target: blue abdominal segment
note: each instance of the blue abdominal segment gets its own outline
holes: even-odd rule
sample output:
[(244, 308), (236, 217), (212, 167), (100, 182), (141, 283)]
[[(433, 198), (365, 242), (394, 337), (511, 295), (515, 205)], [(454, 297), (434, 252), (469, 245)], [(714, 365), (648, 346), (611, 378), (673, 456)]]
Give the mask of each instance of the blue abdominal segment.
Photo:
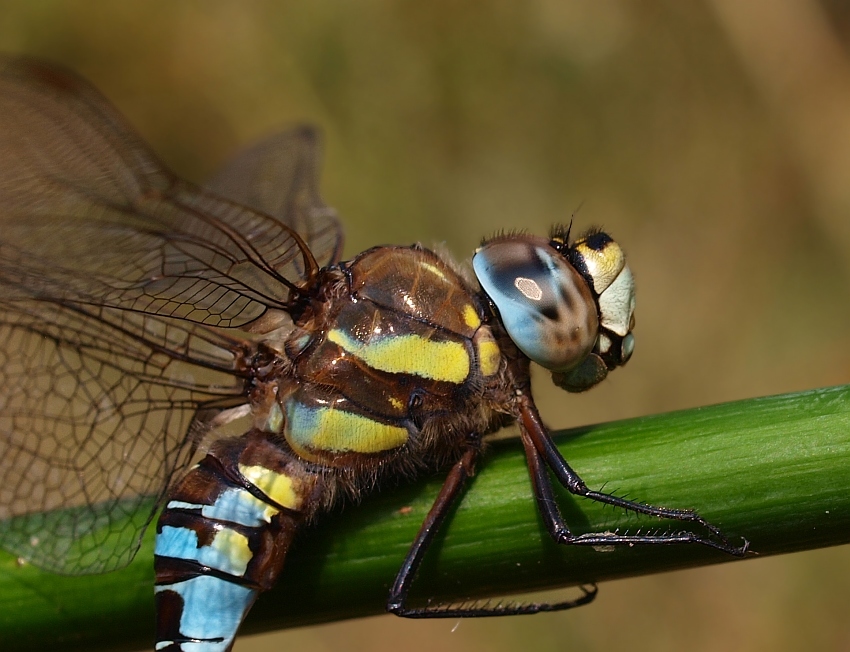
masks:
[[(208, 575), (200, 575), (171, 586), (156, 586), (157, 598), (160, 602), (166, 593), (176, 594), (182, 606), (178, 622), (180, 637), (176, 640), (158, 640), (155, 649), (159, 652), (225, 652), (229, 649), (244, 614), (256, 598), (258, 591)], [(203, 608), (188, 608), (189, 605), (197, 605)]]

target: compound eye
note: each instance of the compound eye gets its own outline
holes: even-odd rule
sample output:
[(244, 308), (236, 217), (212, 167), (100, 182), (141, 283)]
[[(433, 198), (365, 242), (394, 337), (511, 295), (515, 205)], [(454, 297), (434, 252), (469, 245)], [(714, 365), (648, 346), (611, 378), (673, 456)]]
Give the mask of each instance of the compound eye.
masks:
[(550, 246), (546, 239), (527, 236), (513, 236), (490, 241), (477, 250), (473, 258), (473, 269), (484, 290), (499, 310), (502, 322), (508, 334), (521, 351), (533, 361), (552, 371), (567, 371), (579, 365), (591, 350), (597, 338), (598, 320), (596, 304), (586, 282), (556, 249)]

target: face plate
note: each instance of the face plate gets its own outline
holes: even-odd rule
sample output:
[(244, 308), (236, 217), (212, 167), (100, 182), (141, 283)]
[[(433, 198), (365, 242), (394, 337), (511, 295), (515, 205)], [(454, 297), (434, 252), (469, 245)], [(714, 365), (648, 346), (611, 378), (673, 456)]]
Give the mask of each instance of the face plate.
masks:
[(587, 281), (595, 296), (600, 317), (599, 334), (591, 354), (570, 374), (553, 374), (554, 383), (570, 391), (585, 391), (605, 378), (609, 371), (628, 362), (634, 350), (634, 337), (632, 333), (634, 326), (635, 294), (634, 278), (621, 247), (605, 233), (600, 231), (592, 231), (568, 248), (561, 247), (572, 264)]

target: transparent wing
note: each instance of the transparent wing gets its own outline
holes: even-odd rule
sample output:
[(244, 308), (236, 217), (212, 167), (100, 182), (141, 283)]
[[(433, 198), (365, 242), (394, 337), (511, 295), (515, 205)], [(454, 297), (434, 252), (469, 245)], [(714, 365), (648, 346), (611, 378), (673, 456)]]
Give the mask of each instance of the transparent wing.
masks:
[(166, 171), (105, 100), (84, 81), (30, 60), (0, 60), (0, 259), (0, 284), (26, 287), (24, 294), (129, 309), (227, 327), (242, 325), (257, 318), (270, 306), (286, 308), (293, 294), (311, 281), (316, 266), (300, 237), (279, 220), (229, 202), (182, 181)]
[(210, 427), (210, 418), (221, 409), (243, 401), (240, 381), (231, 374), (237, 358), (230, 350), (231, 343), (202, 325), (108, 308), (96, 308), (51, 302), (0, 300), (0, 527), (0, 545), (26, 560), (51, 570), (68, 573), (101, 572), (129, 563), (158, 500), (173, 474), (189, 462), (198, 441)]
[(274, 217), (300, 234), (311, 250), (319, 265), (323, 266), (338, 262), (342, 254), (343, 234), (336, 213), (322, 202), (318, 192), (320, 149), (319, 136), (313, 127), (305, 125), (269, 137), (244, 150), (226, 164), (206, 185), (211, 190), (233, 201)]
[(223, 328), (242, 326), (260, 317), (267, 308), (285, 309), (312, 280), (317, 267), (301, 237), (279, 219), (238, 205), (182, 181), (167, 172), (101, 96), (81, 79), (33, 61), (0, 58), (0, 505), (0, 545), (37, 565), (65, 573), (99, 572), (124, 565), (132, 558), (143, 530), (171, 478), (189, 462), (199, 441), (214, 427), (220, 410), (245, 403), (242, 376), (254, 349), (249, 335)]

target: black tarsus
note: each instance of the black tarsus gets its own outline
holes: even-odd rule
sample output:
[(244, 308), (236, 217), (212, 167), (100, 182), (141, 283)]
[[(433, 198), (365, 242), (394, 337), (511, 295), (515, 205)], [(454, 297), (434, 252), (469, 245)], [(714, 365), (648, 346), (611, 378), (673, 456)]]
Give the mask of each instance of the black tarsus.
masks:
[[(576, 545), (666, 544), (695, 543), (716, 549), (737, 557), (745, 557), (749, 549), (749, 543), (745, 538), (740, 546), (733, 546), (717, 527), (708, 522), (692, 510), (657, 507), (625, 499), (606, 493), (590, 490), (581, 478), (569, 465), (560, 453), (540, 420), (539, 415), (529, 399), (522, 403), (521, 416), (519, 423), (535, 494), (540, 512), (548, 531), (558, 543)], [(716, 540), (687, 531), (660, 535), (622, 535), (615, 533), (590, 533), (579, 535), (572, 534), (562, 517), (555, 501), (550, 479), (544, 464), (553, 472), (558, 480), (570, 493), (637, 513), (684, 522), (694, 523), (706, 529)]]
[(408, 608), (405, 603), (411, 585), (423, 558), (436, 533), (454, 504), (462, 494), (467, 480), (473, 473), (480, 449), (477, 443), (468, 448), (452, 468), (422, 525), (397, 575), (387, 601), (387, 610), (397, 615), (409, 618), (452, 618), (489, 617), (559, 611), (576, 607), (592, 602), (596, 598), (597, 590), (596, 584), (579, 587), (584, 595), (575, 599), (554, 603), (536, 603), (500, 604), (493, 607), (454, 607), (450, 605), (434, 607)]
[[(691, 510), (656, 507), (590, 489), (560, 454), (542, 423), (533, 402), (527, 397), (520, 397), (520, 430), (538, 510), (547, 530), (558, 544), (595, 546), (612, 545), (664, 545), (692, 543), (712, 548), (737, 557), (747, 556), (750, 544), (745, 538), (740, 546), (733, 546), (719, 529)], [(580, 585), (583, 595), (575, 599), (552, 603), (513, 603), (490, 606), (445, 606), (409, 608), (405, 604), (412, 583), (427, 550), (455, 502), (462, 494), (468, 478), (472, 475), (481, 448), (476, 439), (453, 466), (420, 529), (396, 577), (387, 601), (387, 610), (397, 615), (410, 618), (448, 618), (481, 617), (528, 614), (566, 610), (593, 602), (597, 593), (596, 584)], [(664, 534), (628, 535), (614, 532), (573, 534), (560, 513), (549, 474), (549, 469), (570, 493), (637, 513), (696, 524), (706, 529), (711, 536), (703, 536), (687, 531)]]

